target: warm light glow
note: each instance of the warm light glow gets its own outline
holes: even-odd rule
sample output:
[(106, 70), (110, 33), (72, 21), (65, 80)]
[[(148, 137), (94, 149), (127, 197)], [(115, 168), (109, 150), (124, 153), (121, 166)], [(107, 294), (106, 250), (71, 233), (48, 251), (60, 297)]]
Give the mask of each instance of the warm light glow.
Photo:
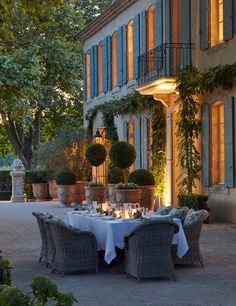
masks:
[(155, 31), (154, 33), (155, 25), (155, 7), (153, 4), (148, 10), (146, 16), (146, 38), (147, 36), (146, 45), (147, 52), (155, 48)]
[(133, 66), (133, 20), (132, 20), (128, 23), (127, 28), (127, 77), (128, 81), (133, 80), (134, 75)]
[(90, 96), (90, 53), (89, 49), (86, 53), (86, 80), (87, 94), (86, 92), (88, 99)]
[[(135, 129), (135, 125), (134, 120), (130, 120), (129, 124), (128, 122), (127, 131), (127, 142), (132, 145), (135, 146), (135, 141), (134, 137)], [(134, 171), (134, 163), (130, 168), (130, 172)]]
[(112, 86), (113, 88), (117, 87), (117, 34), (115, 31), (112, 36)]
[(210, 40), (211, 46), (213, 46), (217, 44), (222, 41), (223, 41), (223, 0), (210, 0)]
[(103, 57), (102, 55), (102, 51), (103, 45), (102, 47), (102, 42), (100, 42), (98, 46), (98, 87), (99, 93), (102, 93), (103, 91), (103, 68), (102, 61)]
[(165, 94), (168, 94), (176, 92), (176, 79), (174, 78), (162, 78), (147, 84), (146, 84), (143, 86), (138, 87), (137, 90), (140, 94), (145, 95)]
[(152, 152), (151, 148), (152, 144), (152, 133), (153, 135), (152, 128), (152, 123), (150, 118), (146, 118), (146, 137), (147, 153), (147, 168), (149, 171), (152, 166)]

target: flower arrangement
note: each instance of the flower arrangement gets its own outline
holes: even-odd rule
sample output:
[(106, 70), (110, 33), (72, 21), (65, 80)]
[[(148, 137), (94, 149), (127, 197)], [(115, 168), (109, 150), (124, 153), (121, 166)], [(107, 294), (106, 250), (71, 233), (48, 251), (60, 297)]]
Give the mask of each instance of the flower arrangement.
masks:
[(104, 185), (102, 183), (98, 182), (92, 180), (92, 181), (86, 183), (86, 187), (104, 187)]

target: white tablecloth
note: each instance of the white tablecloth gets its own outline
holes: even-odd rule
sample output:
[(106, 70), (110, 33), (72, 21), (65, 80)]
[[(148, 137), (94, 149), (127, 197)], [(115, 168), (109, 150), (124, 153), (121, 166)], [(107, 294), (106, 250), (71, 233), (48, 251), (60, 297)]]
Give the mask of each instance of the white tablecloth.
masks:
[[(125, 245), (124, 244), (124, 237), (129, 235), (135, 227), (142, 223), (140, 220), (125, 221), (121, 219), (113, 220), (104, 220), (103, 218), (88, 216), (90, 215), (83, 215), (76, 213), (69, 212), (66, 216), (65, 221), (66, 224), (79, 229), (92, 232), (96, 237), (99, 249), (105, 250), (105, 255), (104, 260), (109, 264), (116, 256), (115, 246), (116, 247), (123, 249)], [(172, 243), (177, 245), (177, 255), (180, 259), (188, 250), (188, 246), (180, 219), (172, 219), (179, 227), (179, 232), (175, 234), (173, 238)]]

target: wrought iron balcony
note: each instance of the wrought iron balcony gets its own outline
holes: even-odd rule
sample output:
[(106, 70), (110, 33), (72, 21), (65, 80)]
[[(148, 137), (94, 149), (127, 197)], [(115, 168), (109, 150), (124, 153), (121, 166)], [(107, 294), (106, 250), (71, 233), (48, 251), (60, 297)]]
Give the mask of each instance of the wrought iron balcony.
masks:
[(170, 78), (175, 77), (178, 71), (188, 66), (192, 66), (192, 51), (194, 48), (194, 44), (178, 43), (166, 43), (156, 48), (151, 50), (143, 55), (139, 56), (139, 86), (146, 84), (161, 78)]

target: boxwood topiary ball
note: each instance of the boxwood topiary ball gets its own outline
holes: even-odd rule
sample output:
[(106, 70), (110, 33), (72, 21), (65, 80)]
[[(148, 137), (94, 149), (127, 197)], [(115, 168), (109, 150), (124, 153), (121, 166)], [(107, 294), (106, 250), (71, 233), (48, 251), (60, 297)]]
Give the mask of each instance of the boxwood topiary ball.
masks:
[(151, 186), (155, 185), (155, 180), (153, 175), (150, 171), (143, 169), (138, 169), (140, 170), (136, 170), (131, 173), (130, 174), (128, 178), (128, 182), (137, 184), (140, 186)]
[(59, 185), (72, 185), (76, 184), (76, 177), (74, 173), (69, 171), (63, 171), (59, 173), (56, 180), (58, 186)]
[(122, 169), (125, 169), (131, 166), (134, 162), (136, 158), (136, 151), (134, 146), (126, 142), (121, 141), (113, 144), (110, 150), (110, 158), (112, 162), (114, 165), (115, 166)]
[(117, 184), (121, 182), (124, 182), (125, 180), (124, 174), (124, 170), (121, 169), (117, 167), (115, 167), (111, 168), (108, 172), (108, 184)]
[(95, 143), (94, 143), (90, 145), (89, 145), (86, 150), (86, 158), (89, 163), (93, 166), (97, 167), (104, 163), (104, 162), (106, 159), (107, 154), (104, 145)]

